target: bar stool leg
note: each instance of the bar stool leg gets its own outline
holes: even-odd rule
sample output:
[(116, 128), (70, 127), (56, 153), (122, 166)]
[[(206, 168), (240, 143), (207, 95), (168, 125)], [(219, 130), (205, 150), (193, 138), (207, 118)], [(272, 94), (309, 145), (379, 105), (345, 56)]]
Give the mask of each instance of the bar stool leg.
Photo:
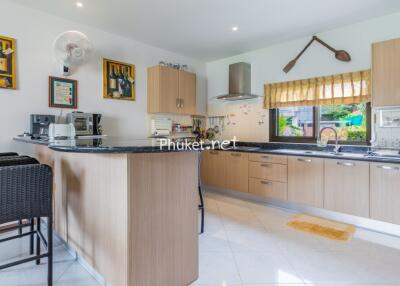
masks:
[[(30, 254), (33, 255), (34, 253), (34, 234), (31, 234), (30, 237)], [(30, 219), (30, 231), (33, 232), (34, 230), (34, 219), (32, 219), (34, 218)]]
[(48, 286), (52, 286), (53, 284), (53, 227), (52, 214), (50, 214), (47, 225), (48, 239), (48, 246), (47, 244), (49, 256), (48, 257)]
[(200, 233), (203, 234), (204, 232), (204, 221), (205, 217), (204, 206), (203, 194), (202, 193), (201, 187), (199, 184), (198, 188), (200, 200), (200, 204), (199, 206), (201, 213), (201, 229)]
[[(37, 232), (38, 232), (36, 236), (36, 255), (39, 256), (40, 256), (41, 252), (41, 243), (40, 238), (41, 240), (39, 233), (41, 230), (41, 219), (39, 216), (37, 219)], [(36, 265), (39, 265), (41, 260), (39, 259), (36, 260)]]
[(19, 228), (19, 235), (23, 234), (22, 233), (22, 222), (23, 224), (22, 220), (18, 220), (20, 221), (18, 222), (20, 227)]

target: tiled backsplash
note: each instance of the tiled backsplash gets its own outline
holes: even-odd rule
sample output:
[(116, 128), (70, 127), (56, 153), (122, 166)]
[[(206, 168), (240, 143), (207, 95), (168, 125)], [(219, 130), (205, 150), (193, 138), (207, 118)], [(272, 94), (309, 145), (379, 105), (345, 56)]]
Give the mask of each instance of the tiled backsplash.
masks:
[[(389, 108), (375, 109), (372, 111), (373, 119), (373, 131), (375, 128), (375, 132), (376, 139), (373, 145), (382, 148), (391, 148), (400, 149), (400, 127), (399, 123), (400, 117), (400, 107), (395, 108)], [(381, 115), (381, 111), (383, 111), (383, 116)]]

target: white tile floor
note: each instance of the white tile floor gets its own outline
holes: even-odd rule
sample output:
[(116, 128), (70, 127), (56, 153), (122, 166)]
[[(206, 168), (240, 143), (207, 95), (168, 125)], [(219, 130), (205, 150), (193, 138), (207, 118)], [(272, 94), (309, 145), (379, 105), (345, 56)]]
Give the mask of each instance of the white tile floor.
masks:
[[(345, 285), (400, 285), (400, 239), (382, 235), (363, 230), (358, 230), (353, 241), (345, 243), (333, 241), (292, 230), (285, 225), (293, 214), (284, 210), (243, 201), (215, 194), (208, 194), (206, 198), (207, 211), (206, 216), (206, 233), (200, 236), (200, 278), (190, 286), (217, 286), (310, 285), (322, 286)], [(66, 250), (59, 242), (55, 247), (54, 281), (56, 285), (92, 286), (99, 285)], [(39, 286), (46, 285), (46, 263), (38, 267), (32, 263), (11, 269), (0, 271), (0, 286)], [(27, 252), (27, 239), (0, 244), (0, 263)], [(390, 244), (390, 247), (371, 242), (372, 239)]]

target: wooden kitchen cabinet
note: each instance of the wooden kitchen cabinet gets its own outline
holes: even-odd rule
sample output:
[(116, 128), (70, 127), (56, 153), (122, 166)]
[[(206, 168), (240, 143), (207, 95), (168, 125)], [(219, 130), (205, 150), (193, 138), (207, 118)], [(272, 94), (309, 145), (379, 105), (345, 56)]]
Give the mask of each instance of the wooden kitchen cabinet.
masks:
[(249, 176), (253, 178), (257, 178), (267, 180), (281, 182), (287, 182), (287, 165), (278, 164), (266, 163), (249, 161)]
[(299, 203), (315, 207), (323, 208), (324, 190), (324, 185), (323, 181), (324, 173), (324, 160), (320, 158), (298, 157), (288, 157), (288, 200), (295, 203)]
[(324, 208), (327, 209), (348, 214), (365, 217), (369, 217), (370, 196), (369, 187), (369, 163), (367, 162), (342, 160), (324, 159)]
[(226, 165), (225, 160), (226, 156), (224, 151), (217, 151), (214, 150), (210, 151), (202, 151), (201, 172), (201, 176), (202, 184), (214, 187), (225, 188), (226, 184)]
[(396, 106), (400, 105), (400, 80), (399, 82), (400, 74), (400, 39), (396, 39), (375, 43), (372, 46), (372, 104), (374, 107), (387, 106)]
[(262, 197), (271, 198), (280, 200), (284, 201), (287, 200), (287, 185), (286, 183), (270, 181), (268, 180), (253, 178), (249, 178), (249, 193)]
[(372, 163), (370, 165), (370, 196), (371, 200), (370, 207), (370, 217), (374, 219), (397, 224), (400, 224), (400, 164)]
[(167, 67), (161, 66), (156, 66), (148, 68), (147, 83), (148, 113), (168, 113), (191, 114), (196, 114), (196, 74)]
[(189, 72), (179, 70), (179, 98), (180, 102), (179, 109), (179, 113), (186, 114), (196, 114), (196, 82), (197, 84), (196, 74)]
[(238, 191), (243, 192), (248, 192), (248, 154), (239, 152), (226, 152), (225, 160), (226, 168), (226, 188), (229, 189)]

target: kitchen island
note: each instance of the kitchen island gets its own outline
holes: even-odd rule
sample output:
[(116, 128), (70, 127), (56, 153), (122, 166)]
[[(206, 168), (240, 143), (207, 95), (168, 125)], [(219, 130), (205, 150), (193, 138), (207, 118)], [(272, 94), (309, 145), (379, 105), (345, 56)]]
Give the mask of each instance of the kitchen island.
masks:
[(102, 138), (58, 141), (50, 143), (33, 141), (28, 138), (14, 138), (25, 143), (36, 143), (35, 148), (36, 157), (42, 162), (53, 167), (54, 177), (54, 228), (57, 234), (88, 264), (112, 286), (186, 286), (198, 278), (198, 224), (197, 219), (198, 197), (197, 189), (198, 179), (198, 152), (175, 152), (166, 148), (160, 149), (158, 141), (152, 140), (136, 140), (116, 138)]

